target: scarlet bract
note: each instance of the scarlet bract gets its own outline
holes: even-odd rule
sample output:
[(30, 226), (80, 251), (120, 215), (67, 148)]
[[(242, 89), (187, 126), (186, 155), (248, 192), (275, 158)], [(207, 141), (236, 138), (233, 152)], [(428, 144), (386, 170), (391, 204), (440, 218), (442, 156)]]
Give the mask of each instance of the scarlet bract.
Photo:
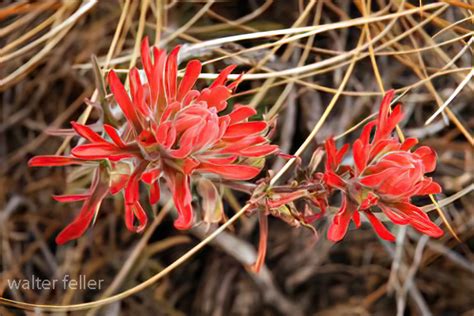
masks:
[(110, 89), (126, 120), (126, 124), (115, 126), (104, 124), (100, 134), (85, 125), (71, 122), (76, 134), (87, 140), (87, 143), (73, 147), (70, 156), (36, 156), (29, 161), (30, 166), (56, 166), (89, 164), (93, 162), (96, 166), (91, 187), (86, 194), (55, 197), (61, 202), (84, 201), (79, 216), (57, 236), (57, 243), (62, 244), (82, 235), (95, 217), (104, 198), (109, 194), (123, 193), (125, 204), (125, 224), (131, 231), (140, 232), (147, 226), (147, 216), (140, 202), (140, 182), (149, 186), (149, 200), (152, 205), (160, 200), (160, 178), (164, 180), (173, 196), (178, 215), (174, 226), (179, 229), (189, 229), (193, 223), (193, 213), (191, 189), (191, 178), (195, 175), (208, 175), (235, 180), (253, 179), (262, 169), (252, 164), (252, 160), (275, 153), (279, 147), (271, 145), (266, 137), (268, 122), (247, 120), (257, 112), (252, 108), (236, 104), (229, 114), (221, 114), (227, 107), (227, 102), (240, 80), (227, 84), (227, 78), (236, 66), (226, 67), (210, 86), (201, 90), (193, 90), (201, 70), (201, 63), (195, 59), (187, 64), (182, 80), (178, 81), (178, 46), (169, 54), (154, 47), (152, 59), (147, 38), (142, 43), (142, 61), (147, 81), (142, 83), (139, 70), (135, 68), (130, 71), (130, 93), (127, 92), (114, 70), (107, 75)]
[[(140, 183), (148, 187), (150, 205), (160, 201), (160, 183), (164, 182), (172, 195), (178, 216), (174, 223), (176, 229), (188, 229), (195, 223), (192, 202), (192, 179), (196, 176), (200, 178), (198, 191), (204, 199), (204, 220), (216, 222), (223, 218), (223, 207), (212, 179), (249, 180), (258, 175), (262, 168), (262, 158), (278, 151), (278, 146), (270, 144), (268, 138), (269, 124), (264, 120), (248, 121), (257, 112), (249, 106), (236, 105), (226, 113), (228, 102), (241, 78), (227, 84), (227, 78), (236, 66), (226, 67), (209, 87), (199, 90), (193, 89), (201, 71), (201, 63), (194, 59), (187, 64), (182, 79), (178, 81), (178, 45), (169, 55), (153, 46), (153, 58), (146, 38), (142, 43), (143, 83), (138, 68), (133, 68), (129, 74), (129, 93), (113, 70), (107, 75), (110, 89), (124, 117), (124, 123), (115, 125), (103, 124), (98, 133), (88, 126), (75, 122), (71, 123), (76, 134), (87, 141), (72, 148), (70, 156), (36, 156), (29, 161), (30, 166), (56, 166), (81, 165), (93, 167), (92, 184), (86, 193), (58, 196), (53, 197), (60, 202), (84, 201), (79, 216), (59, 234), (56, 240), (61, 244), (81, 236), (96, 217), (101, 204), (106, 196), (122, 193), (124, 198), (125, 224), (130, 231), (141, 232), (146, 226), (149, 218), (140, 201)], [(390, 114), (390, 105), (395, 92), (389, 91), (382, 101), (378, 118), (366, 124), (352, 148), (354, 166), (343, 165), (342, 161), (350, 147), (348, 143), (338, 150), (332, 137), (325, 142), (326, 159), (324, 172), (316, 172), (315, 158), (310, 163), (310, 175), (293, 185), (283, 188), (269, 188), (264, 180), (260, 185), (259, 197), (251, 199), (252, 209), (260, 209), (260, 221), (266, 236), (267, 224), (261, 215), (273, 214), (292, 224), (307, 226), (324, 215), (327, 208), (330, 194), (339, 190), (342, 194), (341, 205), (328, 230), (328, 239), (339, 242), (345, 235), (352, 219), (360, 227), (360, 212), (365, 215), (381, 238), (393, 241), (394, 237), (375, 214), (375, 210), (382, 213), (395, 224), (408, 224), (421, 232), (434, 237), (440, 237), (444, 232), (431, 221), (427, 215), (410, 201), (413, 196), (440, 193), (442, 188), (425, 174), (435, 169), (436, 153), (426, 145), (412, 151), (418, 140), (411, 137), (401, 142), (392, 132), (403, 117), (401, 106), (397, 105)], [(299, 211), (293, 205), (296, 200), (310, 201)]]
[[(441, 187), (425, 174), (434, 170), (436, 163), (436, 153), (430, 148), (425, 145), (411, 152), (412, 147), (418, 143), (417, 139), (409, 138), (402, 142), (396, 137), (392, 135), (396, 126), (403, 117), (401, 106), (397, 105), (390, 114), (390, 105), (394, 94), (393, 89), (385, 95), (380, 108), (378, 118), (365, 126), (360, 136), (354, 143), (353, 148), (354, 168), (340, 166), (344, 153), (348, 148), (347, 144), (338, 151), (333, 140), (328, 138), (325, 146), (327, 155), (324, 179), (329, 188), (340, 190), (343, 196), (342, 204), (339, 211), (335, 216), (328, 232), (328, 238), (335, 241), (341, 240), (346, 233), (351, 219), (355, 222), (356, 226), (360, 226), (359, 212), (365, 214), (379, 236), (384, 239), (393, 241), (394, 237), (373, 213), (377, 207), (395, 224), (408, 224), (421, 232), (434, 237), (440, 237), (444, 232), (431, 221), (423, 211), (410, 202), (410, 197), (437, 193), (441, 193)], [(371, 140), (370, 134), (375, 129), (374, 135)]]

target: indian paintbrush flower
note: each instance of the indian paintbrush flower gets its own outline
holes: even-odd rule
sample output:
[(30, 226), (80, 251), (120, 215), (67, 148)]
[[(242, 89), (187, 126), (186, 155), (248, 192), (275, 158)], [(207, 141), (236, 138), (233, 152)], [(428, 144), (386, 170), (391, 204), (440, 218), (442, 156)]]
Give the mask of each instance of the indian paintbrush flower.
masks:
[(142, 83), (139, 70), (135, 67), (130, 71), (129, 94), (113, 69), (109, 73), (107, 78), (112, 93), (126, 121), (122, 127), (104, 124), (100, 134), (88, 126), (72, 121), (74, 132), (88, 142), (73, 147), (70, 156), (38, 156), (30, 159), (29, 166), (95, 165), (91, 187), (87, 193), (54, 197), (60, 202), (84, 201), (79, 216), (57, 236), (56, 242), (61, 244), (82, 236), (96, 217), (103, 199), (110, 194), (123, 193), (125, 205), (125, 224), (130, 231), (139, 232), (145, 228), (148, 219), (140, 200), (140, 182), (149, 186), (149, 203), (154, 204), (160, 200), (160, 178), (164, 180), (173, 197), (178, 216), (174, 223), (176, 229), (188, 229), (193, 225), (194, 217), (191, 189), (191, 178), (196, 175), (210, 176), (233, 180), (248, 180), (258, 175), (262, 167), (253, 163), (253, 160), (278, 152), (278, 146), (270, 144), (266, 135), (270, 125), (265, 120), (248, 121), (256, 112), (253, 108), (236, 104), (229, 114), (221, 114), (228, 106), (227, 101), (239, 83), (240, 78), (228, 84), (226, 79), (236, 66), (226, 67), (209, 87), (199, 90), (193, 89), (203, 66), (198, 60), (192, 60), (187, 65), (182, 79), (178, 82), (178, 61), (179, 45), (168, 56), (165, 51), (154, 47), (152, 59), (147, 39), (143, 39), (140, 55), (147, 81)]
[[(216, 178), (232, 182), (252, 179), (260, 173), (264, 157), (277, 152), (278, 146), (269, 144), (269, 123), (263, 120), (248, 121), (257, 112), (249, 106), (235, 105), (229, 112), (227, 103), (240, 81), (240, 77), (229, 84), (227, 78), (236, 66), (226, 67), (210, 86), (201, 90), (193, 89), (201, 72), (202, 64), (196, 60), (190, 61), (185, 68), (182, 79), (178, 81), (178, 63), (179, 45), (168, 54), (154, 46), (152, 59), (147, 38), (142, 43), (141, 55), (144, 72), (143, 81), (139, 69), (133, 68), (129, 74), (129, 93), (112, 69), (107, 77), (111, 92), (124, 117), (123, 124), (103, 124), (97, 129), (75, 122), (71, 122), (75, 134), (86, 140), (74, 147), (69, 156), (36, 156), (29, 161), (30, 166), (56, 166), (79, 165), (93, 169), (91, 186), (86, 193), (54, 196), (57, 201), (66, 202), (83, 201), (81, 212), (58, 236), (56, 241), (61, 244), (80, 237), (96, 218), (102, 201), (109, 195), (123, 194), (126, 226), (131, 231), (142, 232), (149, 220), (140, 200), (141, 187), (148, 186), (150, 205), (158, 203), (160, 199), (160, 183), (165, 183), (172, 195), (178, 216), (174, 223), (176, 229), (189, 229), (195, 222), (192, 201), (192, 179), (196, 180), (198, 192), (203, 200), (204, 221), (218, 223), (223, 217), (223, 206), (219, 193), (212, 180)], [(394, 130), (404, 116), (400, 104), (390, 111), (390, 105), (395, 92), (389, 91), (385, 96), (380, 107), (378, 118), (367, 123), (352, 147), (353, 166), (341, 164), (349, 148), (349, 143), (338, 149), (333, 138), (327, 139), (324, 146), (326, 158), (323, 172), (315, 171), (323, 154), (320, 149), (314, 153), (303, 179), (295, 179), (291, 185), (272, 187), (264, 180), (254, 187), (249, 209), (258, 210), (261, 232), (259, 256), (254, 268), (258, 271), (264, 260), (268, 230), (267, 215), (274, 215), (295, 226), (306, 226), (325, 215), (330, 195), (338, 191), (343, 195), (341, 205), (328, 230), (328, 240), (339, 241), (344, 237), (352, 220), (359, 228), (361, 213), (366, 217), (381, 238), (393, 241), (394, 237), (374, 213), (379, 210), (394, 224), (410, 225), (419, 231), (433, 237), (439, 237), (444, 233), (420, 208), (411, 203), (411, 197), (440, 193), (442, 187), (425, 174), (434, 171), (436, 164), (436, 153), (426, 145), (413, 150), (418, 141), (413, 137), (402, 141), (394, 135)]]
[[(390, 114), (390, 106), (394, 93), (392, 89), (385, 96), (382, 102), (377, 119), (368, 123), (363, 129), (361, 135), (353, 144), (354, 167), (340, 165), (343, 157), (348, 148), (346, 144), (342, 149), (337, 150), (333, 139), (327, 139), (325, 146), (327, 155), (324, 176), (324, 181), (330, 190), (334, 189), (342, 191), (342, 203), (330, 226), (328, 233), (328, 238), (334, 241), (340, 241), (346, 233), (351, 219), (355, 222), (356, 226), (360, 227), (360, 212), (365, 215), (381, 238), (393, 241), (394, 237), (373, 213), (375, 208), (379, 209), (395, 224), (404, 225), (408, 224), (423, 233), (433, 237), (440, 237), (444, 232), (428, 218), (426, 213), (411, 203), (410, 199), (414, 196), (441, 193), (441, 187), (429, 177), (425, 177), (425, 173), (434, 171), (436, 164), (436, 153), (430, 148), (424, 145), (413, 151), (411, 149), (419, 142), (414, 138), (408, 138), (401, 142), (397, 137), (392, 135), (395, 128), (403, 117), (401, 106), (397, 105)], [(371, 134), (374, 130), (374, 134), (371, 140)]]

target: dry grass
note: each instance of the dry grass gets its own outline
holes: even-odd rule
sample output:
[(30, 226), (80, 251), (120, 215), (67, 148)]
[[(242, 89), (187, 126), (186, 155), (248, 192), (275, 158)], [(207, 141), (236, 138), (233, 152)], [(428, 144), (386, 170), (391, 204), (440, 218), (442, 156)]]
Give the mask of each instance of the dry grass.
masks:
[[(341, 315), (348, 314), (412, 314), (473, 313), (474, 269), (474, 210), (472, 205), (473, 127), (472, 107), (474, 84), (472, 80), (473, 6), (468, 1), (454, 0), (426, 3), (399, 1), (282, 1), (210, 1), (199, 3), (180, 1), (46, 1), (29, 4), (25, 1), (7, 3), (0, 7), (0, 63), (1, 119), (0, 128), (0, 232), (2, 240), (0, 285), (1, 303), (22, 308), (49, 311), (88, 310), (89, 315), (102, 313), (119, 314), (248, 314)], [(257, 275), (246, 268), (256, 259), (257, 225), (254, 217), (244, 217), (246, 197), (229, 190), (225, 194), (230, 220), (208, 233), (199, 227), (184, 235), (171, 230), (169, 215), (171, 204), (161, 205), (152, 224), (142, 236), (132, 235), (123, 228), (120, 201), (108, 200), (93, 231), (75, 243), (57, 249), (51, 240), (77, 209), (52, 202), (49, 195), (82, 186), (85, 180), (59, 169), (30, 170), (25, 164), (30, 155), (68, 152), (72, 138), (59, 139), (46, 134), (47, 129), (68, 128), (68, 119), (92, 123), (98, 118), (91, 104), (100, 99), (101, 90), (95, 84), (91, 54), (96, 54), (103, 74), (112, 67), (126, 71), (138, 63), (138, 45), (145, 34), (167, 49), (178, 43), (185, 43), (180, 60), (197, 57), (206, 64), (202, 80), (213, 78), (226, 64), (235, 63), (246, 73), (235, 102), (248, 103), (270, 117), (278, 117), (279, 129), (275, 139), (285, 151), (307, 161), (313, 149), (331, 134), (345, 140), (354, 139), (361, 121), (376, 111), (377, 102), (386, 89), (395, 88), (409, 115), (398, 134), (416, 137), (439, 152), (439, 166), (434, 176), (445, 188), (439, 205), (461, 242), (448, 233), (439, 240), (429, 240), (405, 228), (398, 229), (396, 245), (379, 241), (369, 228), (350, 233), (344, 242), (335, 245), (322, 238), (315, 243), (309, 231), (293, 228), (271, 219), (267, 266)], [(103, 291), (9, 291), (7, 279), (26, 279), (34, 273), (50, 280), (66, 274), (106, 280)], [(297, 158), (284, 162), (277, 159), (268, 163), (276, 171), (271, 176), (271, 186), (288, 180)], [(425, 211), (436, 209), (435, 201), (425, 200)], [(10, 307), (0, 307), (0, 315), (14, 313)], [(323, 237), (327, 222), (316, 225)]]

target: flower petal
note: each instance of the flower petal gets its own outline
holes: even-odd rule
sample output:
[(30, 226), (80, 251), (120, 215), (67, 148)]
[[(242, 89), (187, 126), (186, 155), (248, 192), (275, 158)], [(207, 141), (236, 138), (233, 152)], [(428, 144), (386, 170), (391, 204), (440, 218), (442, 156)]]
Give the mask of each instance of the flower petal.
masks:
[(421, 232), (432, 237), (439, 237), (444, 234), (443, 230), (440, 228), (429, 219), (428, 215), (419, 208), (407, 202), (406, 202), (396, 204), (396, 208), (405, 214), (410, 218), (410, 225)]
[[(146, 213), (140, 203), (137, 201), (132, 204), (125, 204), (125, 220), (126, 226), (128, 230), (135, 233), (139, 233), (143, 231), (146, 227), (148, 221), (148, 217)], [(138, 221), (138, 225), (135, 225), (135, 217)]]
[(354, 161), (357, 171), (359, 174), (364, 170), (367, 165), (367, 161), (368, 153), (366, 148), (360, 139), (359, 139), (354, 142), (353, 147), (353, 155)]
[(356, 212), (353, 212), (352, 216), (352, 220), (353, 220), (356, 226), (356, 228), (360, 228), (361, 224), (360, 216), (360, 212), (358, 211), (354, 211)]
[(104, 129), (105, 131), (116, 145), (121, 148), (125, 148), (126, 146), (126, 145), (123, 141), (115, 128), (110, 125), (106, 124), (104, 124)]
[(159, 180), (157, 180), (150, 185), (149, 200), (151, 205), (153, 205), (159, 202), (161, 194), (160, 193), (160, 189)]
[(339, 241), (343, 239), (347, 232), (352, 215), (353, 210), (348, 208), (348, 203), (346, 198), (343, 194), (342, 202), (341, 206), (338, 212), (334, 217), (329, 227), (327, 235), (328, 239), (335, 242)]
[(229, 66), (228, 66), (221, 71), (218, 76), (214, 81), (209, 87), (211, 89), (220, 86), (224, 85), (226, 83), (228, 75), (238, 66), (234, 65), (231, 65)]
[(364, 213), (371, 223), (378, 236), (385, 240), (390, 241), (395, 241), (395, 237), (390, 232), (380, 221), (376, 216), (369, 211), (364, 212)]
[(178, 218), (175, 220), (174, 225), (177, 229), (183, 230), (191, 228), (193, 220), (193, 211), (191, 203), (192, 199), (191, 191), (190, 190), (189, 177), (186, 175), (178, 172), (168, 171), (167, 174), (167, 178), (168, 184), (172, 193), (174, 202), (178, 213)]
[(363, 127), (361, 134), (359, 138), (362, 142), (365, 145), (369, 144), (370, 136), (371, 133), (374, 126), (375, 126), (377, 122), (378, 121), (374, 120), (369, 122)]
[(141, 132), (141, 126), (134, 106), (122, 83), (115, 72), (111, 70), (108, 76), (108, 80), (110, 88), (115, 98), (116, 102), (117, 102), (126, 118), (129, 122), (134, 128), (137, 132)]
[(238, 156), (236, 155), (228, 155), (230, 156), (220, 157), (216, 157), (210, 156), (212, 157), (201, 156), (199, 157), (202, 162), (208, 162), (208, 163), (221, 165), (222, 164), (231, 164), (236, 161), (236, 160)]
[(397, 209), (383, 204), (384, 203), (379, 203), (379, 205), (378, 205), (383, 212), (394, 224), (403, 225), (409, 224), (410, 220), (408, 216), (405, 214), (401, 212)]
[(140, 112), (142, 117), (146, 117), (151, 115), (151, 111), (145, 101), (145, 93), (144, 89), (147, 89), (147, 86), (142, 86), (140, 75), (138, 69), (134, 66), (129, 73), (130, 91), (135, 108)]
[(391, 134), (395, 128), (398, 123), (403, 119), (404, 114), (400, 105), (399, 103), (393, 110), (388, 120), (385, 132), (387, 136)]
[(202, 162), (199, 166), (197, 170), (204, 172), (208, 172), (217, 174), (221, 176), (226, 179), (233, 180), (248, 180), (253, 178), (259, 174), (261, 169), (256, 167), (244, 165), (230, 164), (224, 164), (220, 165), (207, 162)]
[(193, 172), (200, 163), (200, 161), (196, 159), (191, 157), (188, 157), (184, 159), (184, 160), (182, 168), (184, 173), (189, 175), (193, 173)]
[(61, 245), (67, 242), (78, 238), (83, 235), (96, 215), (103, 200), (106, 196), (108, 192), (108, 181), (101, 179), (101, 172), (99, 168), (94, 176), (93, 185), (90, 196), (83, 204), (80, 213), (73, 222), (64, 228), (56, 238), (56, 243)]
[[(150, 108), (151, 106), (154, 110), (160, 102), (160, 105), (165, 103), (164, 91), (163, 82), (163, 73), (164, 67), (166, 60), (166, 51), (158, 49), (157, 47), (153, 47), (154, 62), (149, 72), (147, 70), (147, 77), (150, 88), (151, 101)], [(162, 109), (161, 105), (160, 107), (161, 111)]]
[(348, 143), (347, 145), (346, 143), (338, 152), (334, 139), (331, 137), (325, 141), (326, 158), (325, 169), (327, 171), (331, 170), (336, 171), (342, 161), (343, 158), (349, 147)]
[(196, 60), (192, 60), (187, 64), (186, 69), (183, 78), (180, 83), (179, 85), (177, 99), (179, 101), (181, 101), (184, 97), (192, 88), (196, 82), (201, 72), (202, 66), (200, 61)]
[(425, 178), (420, 184), (421, 188), (413, 195), (419, 196), (431, 194), (437, 194), (442, 192), (442, 189), (440, 185), (436, 182), (431, 179), (433, 178)]
[(148, 164), (148, 162), (146, 161), (142, 161), (136, 168), (132, 174), (129, 178), (127, 184), (125, 188), (125, 200), (126, 204), (133, 204), (139, 200), (139, 182), (142, 176), (142, 175)]
[(244, 73), (241, 73), (233, 82), (227, 85), (227, 88), (231, 90), (235, 90), (240, 83), (242, 82)]
[(160, 177), (162, 172), (160, 168), (156, 167), (151, 169), (150, 169), (145, 172), (143, 172), (141, 179), (143, 181), (148, 184), (152, 184), (154, 182)]
[(91, 194), (87, 193), (85, 194), (80, 194), (60, 195), (52, 195), (53, 199), (59, 202), (68, 203), (70, 202), (83, 201), (89, 198)]
[(345, 190), (346, 186), (346, 184), (344, 180), (335, 173), (334, 172), (329, 170), (325, 173), (324, 174), (324, 180), (327, 185), (331, 187), (337, 188), (341, 190)]
[(236, 124), (234, 123), (240, 122), (258, 113), (256, 110), (250, 107), (246, 106), (240, 106), (238, 107), (236, 106), (233, 111), (229, 114), (231, 124)]
[(252, 135), (250, 136), (234, 140), (232, 140), (226, 141), (224, 147), (217, 152), (222, 153), (222, 154), (227, 153), (231, 153), (235, 154), (240, 152), (242, 149), (253, 146), (261, 144), (267, 142), (266, 138), (262, 136), (258, 135)]
[(393, 178), (393, 174), (398, 170), (394, 170), (394, 168), (390, 168), (382, 171), (378, 173), (376, 173), (363, 177), (360, 179), (360, 183), (364, 185), (365, 186), (370, 187), (372, 188), (377, 187), (382, 184), (385, 180), (389, 178)]
[(177, 133), (176, 129), (172, 124), (172, 122), (168, 121), (161, 124), (156, 128), (155, 135), (157, 142), (164, 146), (164, 147), (168, 149), (172, 147), (176, 140)]
[(209, 108), (215, 107), (218, 113), (219, 112), (225, 109), (227, 104), (226, 100), (231, 96), (231, 90), (224, 86), (218, 86), (211, 89), (208, 88), (203, 90), (201, 94), (197, 99), (197, 101), (202, 101), (206, 102)]
[(121, 159), (133, 157), (134, 155), (133, 153), (123, 150), (110, 143), (91, 143), (78, 146), (72, 149), (71, 154), (78, 158), (91, 160), (112, 159)]
[(29, 168), (30, 167), (34, 167), (55, 166), (59, 166), (76, 165), (84, 163), (83, 161), (72, 157), (59, 156), (51, 155), (43, 155), (41, 156), (36, 156), (30, 159), (28, 163)]
[(179, 159), (185, 158), (191, 154), (193, 150), (193, 146), (200, 134), (205, 124), (202, 119), (199, 123), (186, 130), (181, 136), (179, 143), (179, 148), (170, 150), (169, 153), (172, 157)]
[(417, 155), (418, 155), (423, 162), (424, 168), (425, 168), (425, 172), (431, 172), (435, 170), (437, 157), (436, 152), (431, 148), (427, 146), (421, 146), (413, 153)]
[(143, 67), (146, 73), (148, 78), (151, 79), (152, 69), (152, 62), (150, 56), (150, 52), (149, 41), (148, 36), (145, 36), (142, 41), (141, 44), (141, 56)]
[(371, 208), (373, 206), (377, 205), (378, 200), (379, 202), (379, 197), (375, 194), (372, 192), (368, 192), (366, 197), (362, 201), (359, 206), (359, 210), (367, 210)]
[(267, 123), (263, 121), (255, 121), (251, 122), (241, 123), (234, 124), (229, 126), (223, 137), (225, 139), (237, 138), (256, 134), (261, 132), (267, 128)]
[(179, 133), (186, 130), (199, 123), (202, 119), (201, 117), (188, 115), (181, 118), (181, 117), (174, 122), (174, 129), (175, 127), (177, 133)]
[(400, 150), (404, 151), (408, 151), (414, 146), (418, 143), (418, 139), (417, 138), (409, 137), (405, 139), (400, 148)]
[(251, 147), (250, 147), (243, 149), (239, 152), (241, 156), (248, 157), (260, 157), (269, 155), (274, 153), (278, 151), (279, 147), (276, 145), (264, 144), (266, 145), (258, 145)]
[(78, 122), (71, 121), (71, 124), (76, 132), (81, 136), (89, 141), (93, 143), (96, 142), (105, 142), (107, 141), (89, 127), (85, 125), (77, 123)]
[(114, 174), (116, 175), (111, 175), (110, 194), (114, 195), (123, 190), (128, 182), (129, 178), (129, 174)]
[(180, 48), (179, 44), (172, 50), (167, 59), (165, 67), (165, 82), (166, 100), (170, 103), (176, 100), (177, 90), (177, 61), (178, 55)]
[(386, 137), (386, 127), (388, 123), (390, 112), (389, 114), (390, 108), (390, 104), (394, 96), (394, 91), (393, 89), (386, 92), (380, 106), (379, 113), (377, 121), (377, 125), (376, 130), (374, 137), (374, 142), (375, 142)]

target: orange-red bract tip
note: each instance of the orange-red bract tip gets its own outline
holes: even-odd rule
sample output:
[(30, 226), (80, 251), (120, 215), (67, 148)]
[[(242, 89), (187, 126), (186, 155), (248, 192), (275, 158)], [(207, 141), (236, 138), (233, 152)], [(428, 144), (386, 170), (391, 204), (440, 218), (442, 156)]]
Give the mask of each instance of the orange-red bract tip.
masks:
[[(78, 217), (59, 234), (57, 241), (61, 244), (81, 236), (91, 224), (96, 215), (102, 200), (107, 194), (124, 194), (125, 226), (133, 232), (142, 232), (148, 220), (141, 204), (140, 181), (149, 187), (149, 203), (154, 204), (160, 200), (160, 180), (164, 180), (171, 191), (178, 215), (174, 226), (179, 229), (188, 229), (193, 225), (194, 217), (192, 204), (191, 179), (195, 174), (219, 176), (231, 180), (246, 180), (257, 176), (263, 168), (250, 165), (253, 157), (265, 157), (278, 151), (278, 146), (269, 144), (268, 135), (268, 122), (247, 120), (257, 112), (246, 106), (237, 106), (228, 114), (223, 113), (240, 78), (228, 84), (228, 77), (236, 66), (225, 67), (211, 85), (199, 91), (195, 86), (202, 69), (201, 61), (189, 60), (182, 79), (178, 80), (178, 57), (180, 46), (175, 47), (169, 54), (153, 46), (153, 57), (150, 51), (149, 40), (145, 36), (141, 46), (142, 64), (146, 78), (142, 77), (138, 68), (130, 69), (129, 92), (113, 69), (108, 73), (107, 78), (110, 90), (124, 117), (116, 117), (112, 125), (103, 124), (104, 134), (100, 134), (87, 125), (71, 122), (75, 133), (85, 139), (85, 143), (81, 142), (71, 150), (72, 157), (50, 156), (35, 157), (30, 162), (30, 166), (57, 166), (87, 163), (101, 172), (100, 177), (96, 176), (87, 195), (75, 195), (55, 196), (57, 200), (64, 202), (83, 201), (83, 206)], [(107, 168), (103, 169), (103, 161), (107, 161)]]
[[(355, 168), (340, 165), (348, 145), (337, 151), (333, 138), (328, 139), (325, 144), (326, 152), (326, 164), (325, 171), (322, 177), (329, 188), (343, 191), (343, 200), (340, 210), (335, 216), (328, 231), (328, 238), (334, 241), (340, 241), (346, 233), (352, 218), (358, 227), (359, 212), (364, 212), (375, 231), (381, 238), (394, 242), (395, 238), (390, 232), (372, 212), (374, 206), (379, 207), (386, 216), (395, 224), (404, 225), (408, 224), (419, 231), (433, 237), (439, 237), (443, 231), (431, 221), (428, 216), (417, 207), (408, 201), (414, 196), (441, 192), (441, 187), (425, 174), (434, 170), (436, 165), (436, 154), (433, 149), (423, 145), (414, 151), (410, 150), (418, 141), (414, 138), (408, 138), (402, 143), (392, 135), (396, 126), (404, 116), (400, 104), (390, 113), (389, 107), (395, 92), (391, 89), (384, 97), (380, 106), (378, 119), (368, 123), (363, 129), (360, 137), (353, 143), (353, 156)], [(370, 139), (371, 131), (375, 128), (375, 135)]]
[(28, 162), (29, 167), (34, 167), (55, 166), (60, 166), (75, 165), (80, 164), (83, 162), (75, 158), (61, 156), (49, 155), (46, 155), (42, 156), (38, 156), (31, 158)]

